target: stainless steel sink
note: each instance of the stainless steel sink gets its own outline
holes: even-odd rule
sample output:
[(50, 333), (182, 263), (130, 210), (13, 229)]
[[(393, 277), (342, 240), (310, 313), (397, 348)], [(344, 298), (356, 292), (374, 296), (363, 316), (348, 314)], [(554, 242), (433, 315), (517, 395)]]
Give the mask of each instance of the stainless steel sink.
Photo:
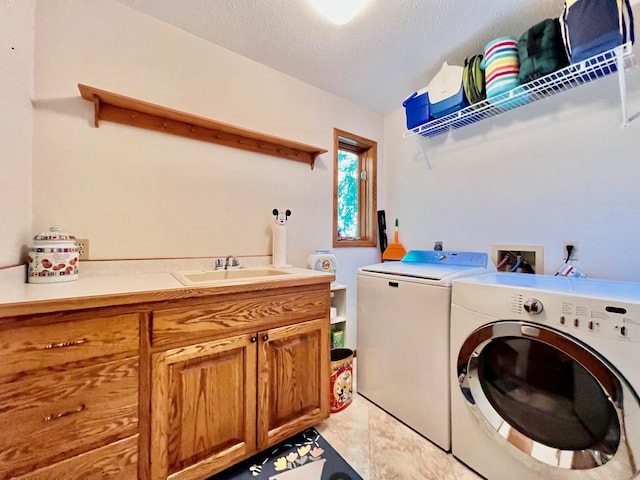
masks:
[(270, 268), (260, 267), (253, 268), (245, 268), (222, 270), (187, 272), (172, 272), (172, 275), (184, 285), (214, 284), (220, 282), (226, 282), (238, 280), (259, 280), (268, 277), (291, 275), (290, 272)]

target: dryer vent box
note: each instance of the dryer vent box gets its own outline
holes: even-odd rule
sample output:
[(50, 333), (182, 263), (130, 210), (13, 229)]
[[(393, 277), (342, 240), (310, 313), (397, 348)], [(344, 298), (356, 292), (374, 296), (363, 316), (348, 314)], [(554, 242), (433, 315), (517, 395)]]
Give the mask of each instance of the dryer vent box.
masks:
[(529, 273), (544, 274), (544, 250), (543, 246), (537, 245), (492, 245), (492, 259), (499, 271), (507, 272), (512, 271), (520, 273)]

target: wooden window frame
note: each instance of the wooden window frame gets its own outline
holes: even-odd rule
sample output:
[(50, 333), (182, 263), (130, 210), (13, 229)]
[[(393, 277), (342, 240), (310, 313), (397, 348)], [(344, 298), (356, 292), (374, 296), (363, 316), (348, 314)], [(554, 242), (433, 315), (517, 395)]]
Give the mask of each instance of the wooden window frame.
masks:
[[(334, 128), (333, 203), (333, 247), (377, 247), (377, 142), (345, 131)], [(338, 150), (348, 150), (358, 155), (360, 159), (359, 172), (366, 171), (366, 178), (360, 177), (358, 193), (358, 217), (360, 238), (356, 239), (350, 238), (339, 238), (338, 233)]]

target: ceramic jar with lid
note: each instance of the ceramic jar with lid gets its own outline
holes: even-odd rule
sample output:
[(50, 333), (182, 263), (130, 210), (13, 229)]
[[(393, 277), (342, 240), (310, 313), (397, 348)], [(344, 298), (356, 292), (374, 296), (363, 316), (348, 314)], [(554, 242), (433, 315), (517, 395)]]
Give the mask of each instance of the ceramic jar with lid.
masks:
[(79, 272), (79, 255), (74, 236), (61, 232), (60, 227), (51, 227), (48, 232), (40, 233), (34, 237), (33, 245), (28, 249), (28, 272), (27, 277), (29, 283), (53, 283), (77, 280)]

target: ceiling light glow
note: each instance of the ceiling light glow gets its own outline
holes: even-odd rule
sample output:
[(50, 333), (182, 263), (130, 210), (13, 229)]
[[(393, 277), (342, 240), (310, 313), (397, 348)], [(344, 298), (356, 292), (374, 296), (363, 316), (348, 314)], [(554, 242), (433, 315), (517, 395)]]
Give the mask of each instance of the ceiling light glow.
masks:
[(337, 25), (344, 25), (354, 18), (368, 4), (370, 0), (310, 0), (316, 10), (329, 19), (333, 23)]

